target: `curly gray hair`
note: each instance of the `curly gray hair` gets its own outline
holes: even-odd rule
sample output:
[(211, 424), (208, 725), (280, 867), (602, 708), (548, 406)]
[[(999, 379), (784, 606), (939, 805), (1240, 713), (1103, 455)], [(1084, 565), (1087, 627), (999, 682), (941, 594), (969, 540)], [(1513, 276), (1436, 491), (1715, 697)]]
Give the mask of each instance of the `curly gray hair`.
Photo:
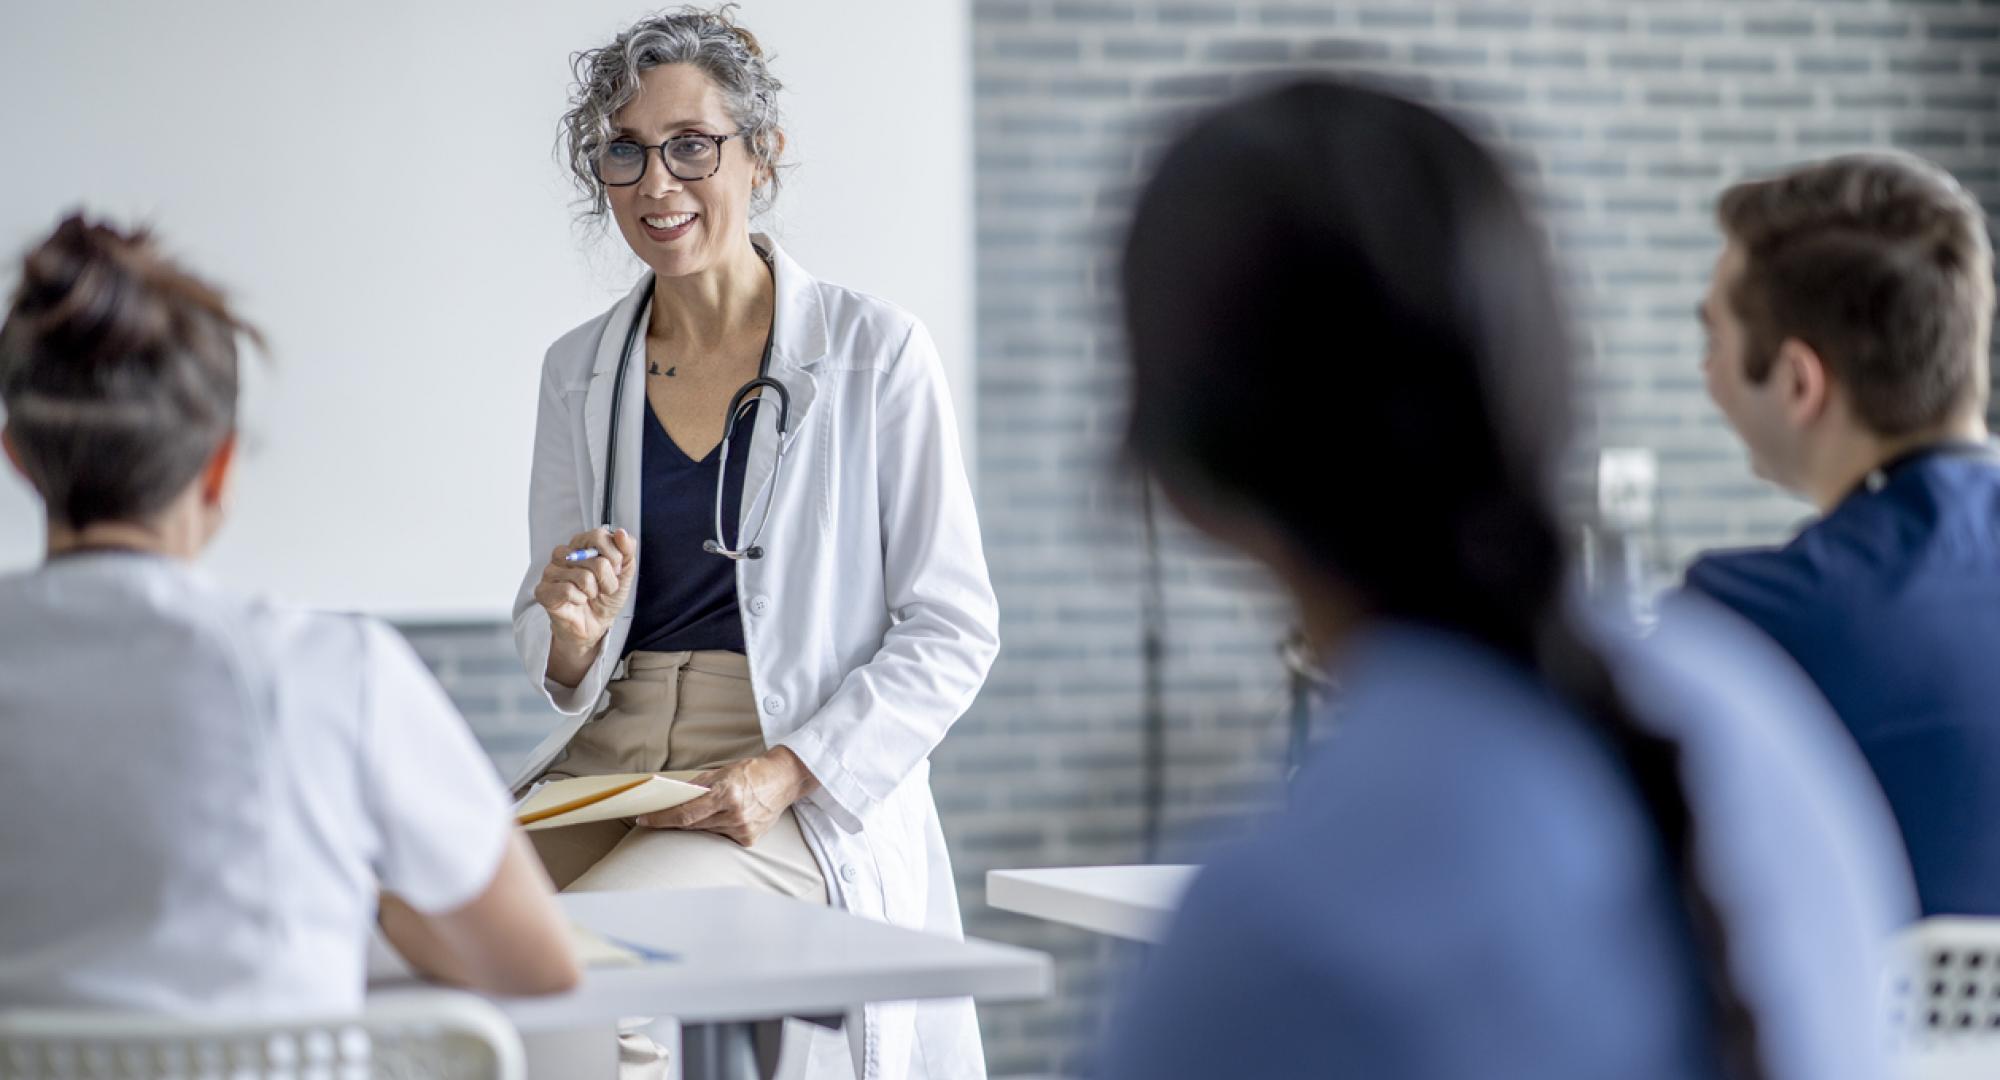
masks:
[(574, 79), (569, 108), (562, 116), (558, 148), (581, 195), (582, 219), (601, 220), (608, 210), (607, 194), (590, 169), (593, 158), (612, 134), (614, 113), (639, 95), (641, 72), (663, 64), (688, 63), (705, 73), (721, 90), (746, 147), (770, 178), (753, 193), (750, 210), (756, 216), (769, 208), (779, 185), (780, 115), (776, 98), (783, 86), (771, 73), (757, 38), (734, 21), (734, 3), (713, 10), (689, 5), (643, 18), (602, 47), (581, 51), (571, 57)]

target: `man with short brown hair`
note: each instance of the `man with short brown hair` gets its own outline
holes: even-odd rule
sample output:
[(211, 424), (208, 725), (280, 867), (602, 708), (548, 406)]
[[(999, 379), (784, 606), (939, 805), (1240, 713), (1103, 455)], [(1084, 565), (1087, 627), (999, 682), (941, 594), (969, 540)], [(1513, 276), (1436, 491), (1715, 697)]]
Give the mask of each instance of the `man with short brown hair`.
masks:
[(1688, 585), (1732, 607), (1778, 640), (1816, 681), (1859, 743), (1889, 798), (1911, 856), (1925, 913), (2000, 914), (2000, 462), (1987, 447), (1988, 354), (1994, 303), (1992, 252), (1981, 208), (1943, 170), (1905, 154), (1866, 154), (1836, 158), (1728, 189), (1717, 208), (1727, 242), (1700, 310), (1708, 341), (1704, 370), (1710, 395), (1744, 441), (1757, 474), (1812, 501), (1824, 515), (1782, 548), (1707, 554), (1688, 570)]

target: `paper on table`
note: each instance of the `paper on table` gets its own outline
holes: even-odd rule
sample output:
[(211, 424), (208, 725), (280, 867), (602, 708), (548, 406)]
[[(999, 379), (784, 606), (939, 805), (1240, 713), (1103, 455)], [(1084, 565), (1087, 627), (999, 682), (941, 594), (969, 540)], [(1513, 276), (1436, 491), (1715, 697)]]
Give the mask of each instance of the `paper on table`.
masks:
[(581, 777), (543, 783), (533, 790), (515, 807), (517, 822), (530, 831), (600, 821), (632, 817), (678, 806), (706, 792), (706, 788), (652, 772)]
[(586, 968), (641, 966), (649, 963), (670, 962), (677, 959), (675, 955), (611, 938), (573, 921), (568, 924), (573, 953), (579, 965)]
[[(679, 961), (678, 955), (638, 943), (610, 937), (572, 920), (567, 920), (568, 935), (573, 953), (579, 965), (585, 968), (628, 967)], [(395, 982), (419, 977), (417, 973), (379, 930), (371, 934), (367, 950), (367, 978), (371, 984)]]

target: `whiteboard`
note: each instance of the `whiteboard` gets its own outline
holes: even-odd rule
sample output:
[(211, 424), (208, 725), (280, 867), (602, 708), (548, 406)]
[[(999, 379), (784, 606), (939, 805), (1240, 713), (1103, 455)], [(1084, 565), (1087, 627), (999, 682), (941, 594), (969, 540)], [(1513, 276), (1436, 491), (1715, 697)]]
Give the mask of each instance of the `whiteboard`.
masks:
[[(569, 53), (601, 44), (648, 7), (600, 0), (439, 0), (298, 5), (238, 0), (120, 1), (17, 5), (0, 41), (0, 139), (9, 165), (0, 172), (0, 284), (12, 295), (20, 254), (73, 206), (155, 225), (169, 252), (223, 286), (273, 343), (269, 365), (246, 355), (243, 465), (231, 518), (203, 565), (227, 584), (295, 603), (420, 621), (503, 618), (529, 560), (525, 504), (539, 368), (546, 345), (623, 294), (643, 269), (615, 237), (575, 226), (573, 191), (552, 151), (569, 84)], [(923, 0), (748, 0), (737, 18), (757, 35), (783, 83), (790, 170), (774, 211), (758, 222), (816, 275), (890, 298), (923, 318), (939, 343), (969, 433), (971, 322), (970, 45), (964, 5)], [(42, 555), (44, 521), (34, 495), (10, 468), (0, 480), (0, 573), (35, 564)]]

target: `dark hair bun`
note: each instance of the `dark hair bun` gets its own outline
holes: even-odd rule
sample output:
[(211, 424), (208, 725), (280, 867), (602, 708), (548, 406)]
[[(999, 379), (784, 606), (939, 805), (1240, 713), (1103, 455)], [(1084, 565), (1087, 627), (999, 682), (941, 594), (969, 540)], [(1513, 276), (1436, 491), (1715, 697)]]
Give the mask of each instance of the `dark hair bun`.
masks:
[(99, 520), (139, 520), (164, 507), (190, 483), (221, 440), (234, 428), (238, 385), (237, 336), (258, 336), (232, 313), (219, 292), (164, 258), (145, 229), (126, 231), (73, 213), (23, 259), (20, 282), (0, 334), (0, 402), (6, 409), (9, 432), (30, 481), (46, 501), (51, 518), (79, 528)]
[(127, 235), (106, 224), (89, 222), (80, 214), (71, 214), (25, 261), (14, 314), (24, 322), (22, 329), (39, 340), (43, 350), (66, 357), (80, 368), (93, 370), (158, 351), (157, 346), (170, 334), (173, 319), (165, 298), (145, 288), (149, 270), (158, 268), (159, 258), (145, 229)]

